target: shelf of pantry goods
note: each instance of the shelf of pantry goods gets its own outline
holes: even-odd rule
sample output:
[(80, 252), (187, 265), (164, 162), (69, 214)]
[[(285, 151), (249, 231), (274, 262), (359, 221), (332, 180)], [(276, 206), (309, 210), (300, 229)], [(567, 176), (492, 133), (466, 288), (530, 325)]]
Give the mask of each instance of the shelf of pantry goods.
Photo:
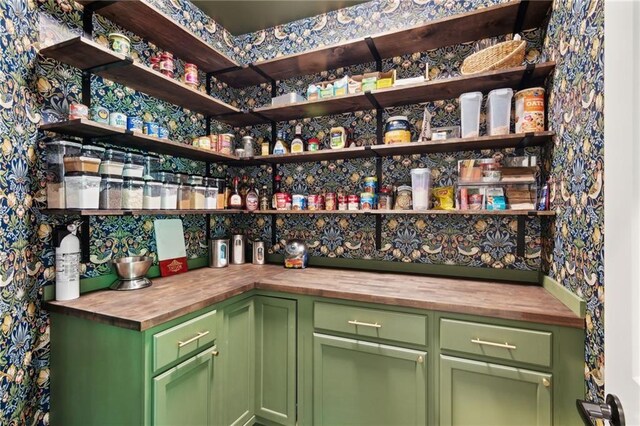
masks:
[(95, 74), (149, 95), (202, 114), (211, 116), (224, 114), (239, 113), (240, 110), (193, 88), (175, 79), (170, 78), (157, 71), (84, 37), (76, 37), (40, 50), (40, 54), (44, 56), (83, 70), (90, 70)]
[(218, 119), (237, 126), (241, 126), (264, 123), (271, 121), (286, 121), (295, 119), (338, 114), (357, 111), (374, 109), (378, 106), (383, 108), (455, 98), (464, 93), (474, 91), (487, 92), (494, 89), (505, 88), (519, 89), (523, 86), (530, 87), (542, 84), (555, 67), (555, 62), (547, 62), (529, 66), (520, 66), (512, 68), (463, 76), (436, 79), (417, 84), (398, 86), (375, 90), (365, 93), (350, 94), (312, 101), (308, 101), (279, 106), (270, 106), (258, 108), (248, 113), (229, 114)]
[(513, 210), (266, 210), (252, 211), (233, 209), (221, 209), (207, 210), (203, 209), (175, 210), (122, 210), (76, 209), (44, 209), (41, 213), (49, 215), (82, 216), (127, 216), (134, 215), (138, 216), (145, 215), (183, 215), (206, 214), (233, 214), (296, 215), (411, 215), (474, 215), (497, 216), (555, 216), (555, 211)]
[[(552, 4), (552, 0), (525, 1), (512, 1), (446, 17), (407, 28), (380, 33), (367, 38), (361, 38), (342, 42), (334, 45), (318, 48), (298, 54), (283, 56), (259, 62), (220, 74), (216, 77), (234, 87), (240, 87), (268, 82), (267, 75), (275, 80), (282, 80), (300, 75), (306, 75), (361, 63), (374, 62), (376, 58), (374, 52), (376, 50), (381, 58), (387, 58), (459, 44), (512, 33), (517, 30), (517, 19), (521, 16), (521, 29), (531, 29), (541, 26)], [(120, 16), (109, 16), (113, 21), (127, 27)]]
[(210, 162), (223, 162), (233, 164), (240, 161), (238, 157), (196, 147), (189, 144), (177, 142), (139, 133), (135, 133), (116, 127), (86, 119), (76, 119), (61, 122), (42, 124), (39, 129), (77, 137), (102, 138), (111, 144), (151, 151), (159, 154), (163, 154)]
[(110, 2), (98, 1), (76, 0), (88, 10), (94, 8), (96, 12), (118, 25), (153, 43), (162, 49), (172, 52), (178, 57), (186, 62), (194, 63), (205, 73), (238, 66), (236, 62), (185, 27), (175, 21), (147, 1), (114, 1)]

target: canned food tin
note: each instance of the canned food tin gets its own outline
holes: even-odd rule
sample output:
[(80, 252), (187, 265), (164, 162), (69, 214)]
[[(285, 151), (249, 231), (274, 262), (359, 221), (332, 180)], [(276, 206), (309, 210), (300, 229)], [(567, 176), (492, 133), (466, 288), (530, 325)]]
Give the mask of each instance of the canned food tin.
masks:
[(316, 194), (318, 195), (314, 194), (308, 196), (308, 209), (311, 210), (324, 210), (325, 207), (324, 198), (322, 195)]
[(332, 211), (337, 209), (337, 198), (336, 193), (327, 193), (325, 196), (325, 209), (328, 210)]
[(391, 193), (386, 192), (382, 192), (379, 194), (378, 201), (378, 209), (384, 210), (393, 208), (392, 200), (392, 196)]
[(169, 132), (167, 128), (162, 126), (159, 126), (158, 129), (158, 137), (162, 139), (168, 139), (169, 137)]
[(143, 133), (149, 136), (158, 136), (158, 130), (159, 127), (158, 123), (152, 122), (144, 122), (143, 125)]
[(376, 202), (376, 195), (372, 193), (368, 192), (363, 192), (360, 196), (360, 208), (363, 210), (371, 210), (375, 208)]
[(210, 150), (217, 151), (218, 149), (218, 135), (216, 134), (210, 134), (209, 137)]
[(96, 122), (106, 124), (110, 123), (109, 122), (109, 112), (106, 108), (96, 106), (98, 107), (93, 107), (91, 111), (91, 119)]
[(218, 150), (220, 153), (232, 155), (232, 149), (234, 138), (234, 134), (229, 133), (227, 134), (220, 134), (218, 140)]
[(339, 211), (346, 211), (348, 208), (348, 197), (345, 195), (338, 195), (337, 198), (337, 206)]
[(127, 125), (127, 117), (125, 114), (117, 112), (111, 112), (109, 115), (109, 124), (112, 126), (126, 129)]
[(210, 142), (210, 138), (207, 136), (202, 136), (198, 138), (198, 147), (201, 148), (206, 149), (210, 149), (211, 145)]
[(364, 180), (364, 192), (369, 193), (375, 194), (377, 191), (377, 177), (373, 176), (374, 177), (366, 177)]
[(276, 209), (279, 210), (287, 210), (288, 198), (288, 194), (284, 193), (277, 193), (275, 194), (276, 198)]
[(351, 211), (355, 211), (359, 210), (359, 205), (360, 197), (357, 195), (352, 194), (347, 196), (347, 210)]
[(184, 68), (185, 72), (184, 77), (185, 82), (187, 85), (196, 86), (198, 85), (198, 69), (196, 65), (191, 63), (185, 63)]
[(307, 197), (303, 195), (299, 194), (293, 194), (292, 199), (292, 209), (295, 210), (306, 210), (307, 208)]
[(130, 47), (131, 43), (129, 38), (122, 34), (118, 33), (110, 33), (108, 36), (110, 47), (114, 52), (120, 53), (126, 56), (130, 55), (131, 51)]
[(133, 116), (129, 116), (128, 118), (127, 116), (127, 130), (134, 132), (138, 132), (142, 133), (143, 131), (143, 122), (141, 118)]
[(544, 131), (545, 121), (545, 89), (541, 87), (537, 87), (519, 91), (515, 95), (515, 112), (516, 126), (515, 124), (516, 133), (522, 133)]

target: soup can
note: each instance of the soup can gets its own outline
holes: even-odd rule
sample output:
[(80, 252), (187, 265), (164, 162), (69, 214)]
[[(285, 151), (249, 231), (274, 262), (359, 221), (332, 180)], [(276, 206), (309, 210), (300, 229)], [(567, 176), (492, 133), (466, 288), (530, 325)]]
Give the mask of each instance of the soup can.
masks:
[(158, 136), (158, 133), (159, 127), (158, 123), (152, 122), (144, 122), (143, 125), (143, 133), (149, 136)]
[(537, 87), (518, 91), (515, 95), (515, 117), (516, 123), (515, 125), (516, 133), (539, 132), (545, 130), (545, 89), (541, 87)]
[(375, 208), (376, 202), (376, 198), (375, 194), (368, 192), (363, 192), (360, 196), (360, 209), (365, 210), (371, 210)]
[(111, 112), (109, 115), (109, 124), (112, 126), (122, 128), (126, 128), (127, 126), (127, 117), (125, 114), (117, 112)]
[(218, 135), (216, 134), (210, 134), (209, 137), (210, 150), (217, 151), (218, 149)]
[(369, 193), (375, 194), (377, 191), (377, 177), (373, 176), (374, 177), (366, 177), (364, 180), (364, 192)]
[(359, 207), (360, 198), (358, 195), (352, 194), (347, 196), (347, 210), (351, 211), (355, 211), (359, 210), (360, 205)]
[(218, 140), (218, 147), (217, 151), (221, 153), (232, 155), (233, 143), (235, 137), (234, 134), (228, 133), (226, 134), (220, 134)]
[(306, 210), (307, 208), (307, 197), (303, 195), (299, 194), (293, 194), (292, 199), (292, 210)]
[(287, 210), (288, 208), (287, 203), (288, 205), (288, 194), (284, 193), (277, 193), (275, 194), (276, 198), (276, 209), (279, 210)]
[(332, 211), (337, 209), (337, 200), (336, 193), (327, 193), (325, 196), (325, 209), (328, 210)]
[(337, 207), (339, 211), (346, 211), (348, 208), (348, 199), (347, 195), (346, 195), (341, 194), (337, 195)]
[(323, 195), (315, 194), (308, 196), (308, 209), (311, 210), (324, 210), (325, 206), (324, 204), (325, 204)]
[(134, 116), (130, 116), (128, 117), (127, 118), (127, 130), (131, 131), (135, 133), (136, 132), (142, 133), (143, 131), (143, 122), (141, 118)]

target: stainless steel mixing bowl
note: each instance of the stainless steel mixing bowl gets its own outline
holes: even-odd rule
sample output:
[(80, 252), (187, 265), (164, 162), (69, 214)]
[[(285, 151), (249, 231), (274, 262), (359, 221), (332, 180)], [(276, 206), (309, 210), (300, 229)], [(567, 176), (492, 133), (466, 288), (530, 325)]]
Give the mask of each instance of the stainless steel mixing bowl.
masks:
[(113, 260), (113, 264), (119, 277), (125, 280), (130, 280), (141, 277), (144, 277), (153, 263), (153, 259), (151, 257), (143, 256), (134, 256), (132, 257), (124, 257)]

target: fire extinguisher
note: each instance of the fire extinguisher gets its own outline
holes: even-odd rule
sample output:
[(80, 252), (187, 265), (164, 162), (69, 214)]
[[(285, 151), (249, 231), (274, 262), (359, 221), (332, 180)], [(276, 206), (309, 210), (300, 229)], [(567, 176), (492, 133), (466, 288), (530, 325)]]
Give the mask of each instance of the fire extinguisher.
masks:
[(61, 301), (74, 299), (79, 297), (80, 277), (80, 261), (81, 257), (80, 242), (76, 234), (79, 224), (77, 223), (72, 223), (68, 225), (56, 227), (54, 232), (53, 241), (55, 246), (56, 272), (56, 278), (55, 299)]

